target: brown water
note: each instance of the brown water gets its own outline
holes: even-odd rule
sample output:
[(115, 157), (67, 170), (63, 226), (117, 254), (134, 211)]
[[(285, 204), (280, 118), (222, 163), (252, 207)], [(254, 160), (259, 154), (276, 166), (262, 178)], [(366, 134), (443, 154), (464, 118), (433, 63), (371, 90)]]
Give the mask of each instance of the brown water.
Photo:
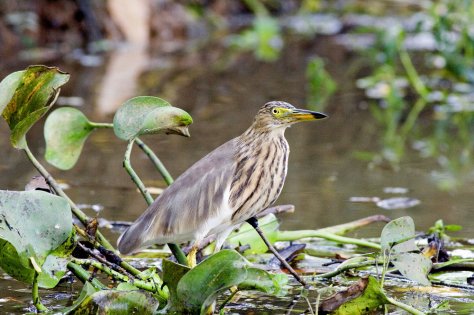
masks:
[[(380, 151), (383, 129), (374, 120), (366, 107), (362, 92), (355, 88), (356, 75), (360, 75), (358, 57), (345, 51), (336, 44), (333, 37), (318, 37), (316, 41), (290, 39), (279, 61), (274, 63), (258, 62), (251, 55), (243, 54), (229, 55), (214, 47), (199, 49), (189, 48), (185, 51), (167, 55), (151, 56), (138, 52), (111, 53), (99, 67), (84, 67), (75, 61), (51, 63), (72, 74), (71, 80), (62, 91), (62, 96), (77, 96), (83, 98), (84, 104), (80, 108), (92, 121), (111, 122), (114, 109), (126, 99), (135, 95), (152, 95), (159, 96), (188, 111), (195, 121), (190, 128), (192, 138), (161, 135), (143, 138), (150, 145), (175, 177), (214, 148), (243, 132), (250, 124), (259, 107), (269, 100), (285, 100), (299, 107), (304, 107), (307, 94), (305, 72), (308, 59), (316, 54), (326, 59), (327, 68), (338, 84), (338, 91), (329, 101), (324, 110), (331, 118), (321, 121), (296, 125), (286, 133), (291, 149), (288, 178), (278, 204), (295, 204), (297, 213), (281, 216), (283, 229), (313, 229), (338, 224), (370, 215), (382, 213), (392, 218), (408, 215), (413, 217), (418, 230), (425, 230), (438, 219), (463, 225), (464, 229), (458, 236), (473, 237), (474, 229), (469, 223), (473, 217), (473, 173), (467, 174), (464, 184), (451, 191), (441, 190), (434, 174), (439, 168), (437, 161), (420, 157), (416, 151), (408, 150), (398, 170), (388, 167), (369, 168), (368, 163), (354, 158), (354, 152), (363, 150)], [(133, 220), (146, 208), (146, 204), (122, 168), (122, 160), (126, 143), (116, 138), (111, 130), (98, 130), (92, 134), (77, 165), (67, 173), (47, 167), (57, 179), (70, 185), (67, 192), (76, 203), (104, 207), (98, 215), (111, 220)], [(23, 153), (10, 147), (7, 126), (0, 122), (0, 189), (20, 190), (36, 172)], [(385, 211), (370, 203), (356, 204), (349, 201), (350, 197), (359, 196), (393, 197), (397, 195), (383, 193), (384, 187), (405, 187), (410, 191), (405, 195), (422, 201), (414, 208)], [(30, 291), (21, 283), (0, 280), (0, 303), (7, 312), (17, 312), (28, 303)], [(133, 166), (148, 186), (165, 187), (164, 183), (144, 154), (135, 150), (132, 159)], [(41, 126), (36, 126), (28, 135), (30, 145), (40, 158), (45, 150)], [(370, 235), (379, 235), (382, 226), (371, 227)], [(1, 300), (12, 295), (21, 302)], [(2, 75), (15, 69), (4, 69)], [(428, 130), (432, 122), (425, 120)], [(93, 215), (93, 210), (86, 208), (86, 212)]]

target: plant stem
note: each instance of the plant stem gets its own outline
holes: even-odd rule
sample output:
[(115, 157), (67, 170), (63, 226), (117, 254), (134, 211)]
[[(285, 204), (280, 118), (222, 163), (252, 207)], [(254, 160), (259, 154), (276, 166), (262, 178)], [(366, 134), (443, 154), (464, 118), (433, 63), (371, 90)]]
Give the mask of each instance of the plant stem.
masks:
[(358, 263), (350, 264), (348, 264), (340, 268), (338, 268), (333, 271), (322, 274), (315, 276), (318, 278), (331, 278), (345, 271), (352, 269), (356, 269), (374, 265), (376, 264), (376, 260), (369, 260), (371, 261), (366, 261)]
[(130, 159), (131, 153), (135, 139), (131, 139), (128, 143), (127, 148), (125, 152), (123, 164), (123, 166), (127, 172), (130, 176), (132, 180), (138, 188), (146, 201), (148, 205), (151, 205), (154, 201), (152, 197), (141, 180), (133, 169), (131, 165)]
[(417, 93), (425, 100), (428, 94), (428, 90), (418, 74), (414, 66), (408, 53), (404, 48), (399, 48), (399, 56), (402, 64), (405, 69), (408, 78), (411, 84)]
[(291, 241), (298, 240), (304, 238), (321, 238), (339, 243), (346, 244), (352, 244), (376, 249), (380, 250), (381, 248), (380, 244), (375, 243), (359, 239), (346, 237), (323, 231), (317, 230), (299, 230), (295, 231), (278, 231), (277, 237), (277, 241)]
[(171, 185), (174, 181), (172, 177), (164, 165), (155, 154), (141, 139), (137, 138), (136, 137), (135, 141), (139, 148), (143, 150), (143, 151), (149, 158), (152, 162), (153, 164), (160, 173), (167, 184), (167, 185)]
[[(67, 200), (75, 217), (86, 227), (90, 219), (85, 213), (80, 210), (77, 206), (62, 189), (53, 177), (49, 173), (41, 164), (32, 153), (27, 145), (25, 145), (24, 151), (31, 162), (38, 171), (45, 179), (48, 184), (52, 187), (57, 194)], [(96, 231), (96, 240), (105, 248), (115, 253), (117, 252), (114, 247), (110, 243), (100, 232), (101, 231)], [(141, 272), (139, 271), (124, 261), (122, 261), (121, 266), (135, 276)]]
[(89, 122), (90, 126), (91, 126), (95, 128), (113, 128), (113, 124), (111, 123), (101, 123), (93, 122)]
[[(134, 142), (136, 142), (139, 146), (148, 156), (160, 172), (165, 179), (165, 180), (169, 186), (173, 181), (172, 177), (167, 171), (163, 164), (159, 160), (150, 148), (137, 138), (136, 138), (129, 141), (125, 154), (124, 159), (123, 165), (133, 181), (139, 189), (146, 201), (148, 205), (152, 204), (154, 200), (137, 174), (133, 169), (131, 165), (130, 158)], [(187, 260), (185, 255), (179, 246), (168, 242), (168, 246), (175, 257), (180, 264), (187, 265)]]
[(129, 278), (129, 277), (118, 272), (99, 262), (95, 260), (89, 259), (81, 259), (73, 258), (72, 263), (79, 265), (86, 265), (91, 266), (98, 269), (117, 280), (124, 282), (128, 282), (139, 288), (150, 292), (157, 293), (165, 300), (168, 298), (168, 294), (164, 291), (160, 289), (162, 282), (158, 283), (153, 282), (149, 281), (137, 280), (138, 279), (133, 280)]
[(85, 270), (79, 265), (71, 261), (67, 264), (68, 269), (80, 280), (84, 283), (89, 282), (93, 285), (92, 286), (98, 290), (102, 290), (109, 289), (97, 279), (92, 277), (90, 273)]
[(33, 303), (39, 313), (40, 312), (48, 311), (48, 310), (41, 302), (38, 291), (38, 279), (37, 279), (39, 274), (35, 271), (33, 282), (32, 293)]
[(418, 310), (409, 305), (406, 304), (392, 298), (388, 296), (385, 296), (388, 302), (400, 308), (409, 313), (416, 315), (425, 315), (425, 313)]
[(427, 104), (426, 100), (424, 98), (420, 98), (411, 109), (405, 121), (401, 127), (400, 130), (400, 134), (405, 138), (412, 129), (416, 122), (418, 117), (421, 112), (425, 107)]

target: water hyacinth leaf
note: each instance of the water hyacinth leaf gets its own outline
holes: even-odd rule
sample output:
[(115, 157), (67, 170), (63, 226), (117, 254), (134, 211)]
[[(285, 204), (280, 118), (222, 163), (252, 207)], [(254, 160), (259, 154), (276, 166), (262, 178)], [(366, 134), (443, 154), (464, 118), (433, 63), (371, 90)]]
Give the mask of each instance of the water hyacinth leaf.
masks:
[[(245, 251), (244, 254), (259, 254), (267, 252), (268, 248), (253, 227), (248, 224), (244, 224), (236, 231), (235, 231), (227, 238), (226, 242), (230, 245), (234, 247), (241, 246), (250, 245), (250, 248)], [(277, 217), (273, 213), (259, 219), (259, 226), (262, 230), (270, 242), (273, 243), (277, 241), (279, 224)]]
[(1, 96), (7, 97), (11, 96), (9, 100), (3, 99), (0, 102), (4, 107), (1, 114), (8, 124), (11, 131), (10, 139), (13, 146), (20, 149), (25, 148), (26, 144), (25, 139), (26, 134), (33, 124), (41, 118), (49, 109), (54, 103), (60, 91), (60, 87), (66, 83), (69, 79), (69, 74), (62, 72), (57, 68), (53, 67), (39, 66), (29, 66), (22, 74), (20, 79), (20, 73), (15, 73), (5, 79), (6, 83), (2, 84), (2, 88), (15, 88), (14, 93), (8, 92), (1, 92)]
[(288, 276), (284, 274), (271, 274), (264, 270), (256, 268), (249, 267), (247, 270), (247, 278), (237, 286), (239, 290), (256, 290), (277, 296), (284, 296), (286, 293), (285, 285), (286, 286), (288, 282)]
[(242, 256), (235, 251), (231, 250), (222, 250), (208, 258), (185, 274), (180, 280), (176, 289), (177, 295), (183, 308), (193, 314), (199, 314), (206, 310), (215, 300), (218, 294), (232, 287), (237, 285), (247, 279), (247, 269), (249, 262)]
[(432, 263), (430, 259), (420, 254), (414, 253), (402, 253), (396, 255), (391, 261), (396, 268), (397, 268), (402, 275), (411, 280), (419, 283), (426, 286), (430, 286), (431, 284), (427, 277), (427, 275), (431, 269)]
[(23, 192), (7, 191), (0, 191), (0, 249), (0, 267), (14, 278), (27, 283), (32, 283), (35, 270), (30, 260), (33, 259), (42, 270), (38, 278), (39, 286), (47, 288), (54, 287), (60, 279), (61, 275), (64, 274), (66, 261), (64, 260), (72, 251), (74, 247), (74, 232), (70, 206), (64, 198), (40, 191), (27, 191)]
[(178, 108), (172, 106), (167, 102), (161, 98), (150, 96), (140, 96), (131, 99), (123, 103), (114, 116), (113, 125), (115, 135), (119, 138), (125, 140), (131, 140), (141, 135), (161, 133), (172, 134), (177, 134), (185, 136), (189, 136), (188, 125), (192, 124), (192, 117), (186, 112)]
[(391, 221), (385, 225), (382, 231), (381, 236), (381, 242), (382, 250), (384, 251), (392, 249), (394, 252), (399, 253), (419, 250), (414, 241), (415, 233), (415, 227), (413, 219), (409, 216), (405, 216)]
[(159, 306), (159, 302), (155, 299), (153, 297), (151, 293), (139, 290), (122, 291), (120, 290), (108, 290), (104, 291), (99, 291), (85, 297), (79, 305), (68, 313), (79, 314), (112, 314), (116, 315), (141, 314), (155, 314)]
[(73, 305), (61, 310), (61, 314), (67, 315), (68, 314), (75, 314), (75, 312), (74, 312), (81, 304), (86, 298), (92, 295), (96, 292), (98, 291), (90, 282), (86, 282), (83, 287), (79, 296), (74, 302)]
[(21, 71), (19, 71), (12, 73), (3, 79), (0, 83), (0, 113), (3, 113), (4, 108), (5, 108), (10, 101), (14, 94), (17, 88), (20, 83), (23, 76), (25, 72), (25, 70)]
[(85, 141), (94, 128), (85, 115), (80, 111), (74, 108), (63, 107), (57, 109), (50, 114), (46, 120), (44, 128), (44, 135), (46, 146), (45, 159), (52, 165), (62, 170), (67, 170), (72, 168), (77, 161), (81, 153)]
[(331, 312), (331, 314), (343, 315), (362, 314), (366, 314), (376, 309), (382, 305), (387, 304), (388, 300), (379, 283), (374, 277), (370, 276), (367, 278), (363, 278), (352, 285), (346, 290), (339, 292), (332, 296), (322, 301), (319, 307), (319, 312)]
[(181, 305), (177, 292), (177, 287), (179, 282), (184, 275), (191, 269), (188, 267), (171, 261), (164, 258), (162, 265), (163, 271), (163, 282), (168, 288), (170, 294), (169, 295), (168, 308), (179, 310)]

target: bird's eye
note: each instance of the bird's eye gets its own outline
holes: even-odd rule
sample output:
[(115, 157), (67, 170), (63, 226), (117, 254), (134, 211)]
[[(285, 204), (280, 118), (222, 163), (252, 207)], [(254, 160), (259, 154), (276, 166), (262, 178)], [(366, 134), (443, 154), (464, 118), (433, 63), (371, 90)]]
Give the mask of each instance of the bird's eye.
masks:
[(278, 114), (279, 110), (278, 112), (278, 109), (274, 108), (272, 111), (273, 114)]

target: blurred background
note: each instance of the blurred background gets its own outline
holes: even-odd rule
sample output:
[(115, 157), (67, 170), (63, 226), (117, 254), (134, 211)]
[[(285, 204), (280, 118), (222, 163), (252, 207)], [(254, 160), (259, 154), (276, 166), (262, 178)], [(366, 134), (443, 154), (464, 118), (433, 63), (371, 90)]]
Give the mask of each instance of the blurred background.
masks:
[[(77, 0), (73, 1), (31, 0), (1, 0), (0, 5), (0, 77), (35, 63), (56, 66), (72, 75), (62, 92), (56, 106), (76, 106), (95, 122), (111, 122), (115, 111), (125, 100), (137, 95), (158, 96), (189, 112), (194, 119), (190, 138), (161, 135), (143, 138), (154, 150), (175, 177), (217, 146), (242, 133), (250, 124), (257, 109), (269, 100), (285, 100), (295, 105), (325, 112), (331, 117), (322, 121), (298, 125), (286, 132), (291, 151), (287, 181), (278, 204), (295, 204), (297, 213), (281, 215), (283, 229), (315, 229), (381, 213), (393, 218), (409, 215), (414, 218), (417, 229), (426, 231), (438, 219), (465, 227), (458, 236), (473, 236), (474, 188), (473, 138), (474, 134), (474, 3), (469, 0), (385, 0), (286, 0), (207, 0), (185, 1), (157, 0)], [(67, 173), (47, 165), (52, 174), (68, 188), (67, 193), (91, 215), (112, 220), (134, 220), (147, 206), (121, 166), (126, 143), (116, 138), (111, 130), (97, 130), (90, 137), (77, 165)], [(21, 190), (36, 172), (22, 152), (10, 147), (8, 126), (3, 121), (0, 125), (0, 189)], [(132, 159), (133, 166), (148, 186), (164, 188), (165, 184), (144, 154), (135, 149)], [(41, 122), (28, 135), (30, 146), (42, 161), (45, 148)], [(381, 233), (378, 226), (374, 235)]]

